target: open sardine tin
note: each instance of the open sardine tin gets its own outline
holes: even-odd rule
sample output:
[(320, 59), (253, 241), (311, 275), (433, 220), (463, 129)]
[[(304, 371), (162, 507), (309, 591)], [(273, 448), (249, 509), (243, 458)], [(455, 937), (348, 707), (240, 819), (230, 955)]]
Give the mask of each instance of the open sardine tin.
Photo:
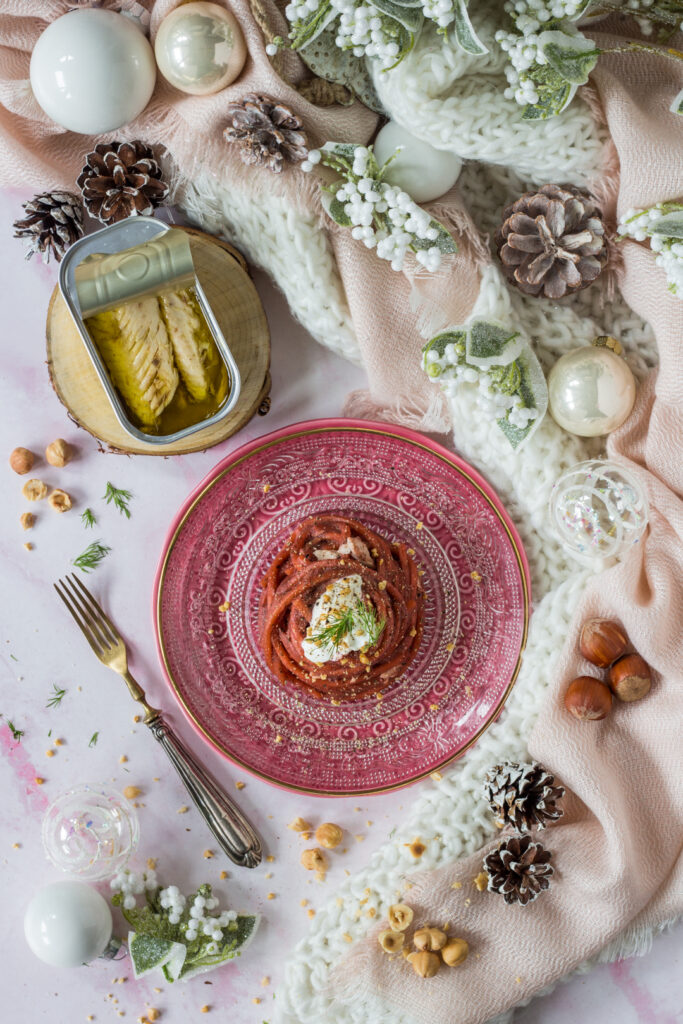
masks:
[[(150, 445), (167, 446), (226, 417), (236, 405), (240, 392), (240, 374), (233, 355), (195, 273), (188, 234), (152, 218), (133, 216), (83, 238), (69, 248), (60, 266), (59, 287), (117, 418), (129, 435)], [(126, 345), (139, 347), (132, 354), (131, 366), (144, 377), (139, 386), (148, 389), (138, 406), (139, 416), (119, 387), (124, 378), (119, 377), (117, 386), (116, 341), (109, 330), (107, 345), (109, 365), (94, 336), (95, 325), (107, 318), (107, 324), (120, 323), (123, 310), (152, 310), (149, 299), (156, 298), (163, 312), (167, 338), (158, 352), (145, 351), (147, 336), (135, 336), (135, 319), (128, 316)], [(174, 341), (168, 314), (173, 312), (174, 298), (190, 295), (193, 310), (200, 310), (219, 359), (212, 368), (217, 384), (211, 399), (202, 400), (201, 380), (191, 379), (190, 372), (193, 368), (202, 376), (201, 361), (184, 360)], [(143, 422), (159, 405), (167, 400), (155, 423)], [(184, 423), (194, 412), (199, 417), (196, 422)], [(118, 343), (124, 348), (123, 328)], [(159, 381), (151, 379), (158, 371)], [(146, 396), (151, 395), (151, 407)]]

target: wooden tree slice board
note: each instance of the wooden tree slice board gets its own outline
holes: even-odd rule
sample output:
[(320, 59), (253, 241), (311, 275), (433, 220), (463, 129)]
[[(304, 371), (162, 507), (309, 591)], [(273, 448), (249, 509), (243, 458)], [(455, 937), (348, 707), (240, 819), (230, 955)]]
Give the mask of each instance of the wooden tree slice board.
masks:
[(196, 273), (238, 365), (242, 380), (241, 393), (237, 405), (226, 418), (177, 442), (162, 446), (148, 445), (129, 435), (119, 423), (68, 309), (57, 286), (52, 294), (47, 313), (47, 360), (51, 381), (58, 396), (76, 423), (114, 450), (123, 453), (160, 455), (183, 454), (204, 449), (222, 441), (242, 428), (257, 412), (270, 392), (270, 337), (266, 317), (257, 292), (247, 272), (244, 258), (228, 243), (187, 227)]

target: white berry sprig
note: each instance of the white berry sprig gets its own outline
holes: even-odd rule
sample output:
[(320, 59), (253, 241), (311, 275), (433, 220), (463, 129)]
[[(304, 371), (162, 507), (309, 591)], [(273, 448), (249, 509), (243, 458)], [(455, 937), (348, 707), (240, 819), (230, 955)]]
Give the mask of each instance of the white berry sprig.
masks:
[(307, 160), (301, 164), (302, 170), (310, 172), (317, 163), (335, 170), (341, 177), (332, 185), (323, 185), (325, 210), (333, 221), (351, 229), (352, 237), (377, 252), (379, 257), (390, 262), (393, 270), (402, 271), (407, 253), (411, 252), (426, 271), (435, 272), (441, 267), (442, 256), (457, 252), (456, 243), (446, 228), (434, 219), (405, 192), (383, 180), (387, 169), (400, 150), (380, 166), (375, 158), (372, 147), (328, 142), (319, 150), (310, 151)]
[(668, 289), (675, 295), (683, 299), (683, 203), (667, 202), (658, 204), (643, 210), (630, 209), (621, 217), (618, 227), (619, 241), (629, 237), (640, 242), (649, 240), (650, 248), (655, 255), (655, 263), (665, 271), (668, 281)]

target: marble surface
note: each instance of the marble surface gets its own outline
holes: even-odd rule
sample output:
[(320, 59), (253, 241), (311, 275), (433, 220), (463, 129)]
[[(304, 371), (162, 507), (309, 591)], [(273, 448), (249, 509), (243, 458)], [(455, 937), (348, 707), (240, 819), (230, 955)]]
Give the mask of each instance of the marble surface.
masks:
[[(36, 258), (24, 263), (21, 242), (11, 239), (11, 225), (27, 192), (11, 191), (0, 196), (0, 276), (3, 300), (0, 388), (0, 453), (22, 444), (40, 454), (53, 438), (63, 437), (76, 447), (77, 457), (61, 471), (39, 462), (32, 474), (73, 494), (75, 510), (60, 517), (42, 502), (34, 530), (24, 535), (18, 517), (28, 507), (20, 494), (23, 481), (3, 465), (0, 542), (3, 562), (1, 664), (0, 783), (3, 799), (0, 858), (5, 943), (0, 969), (3, 1021), (94, 1021), (135, 1020), (151, 1005), (160, 1009), (162, 1024), (185, 1024), (216, 1019), (252, 1024), (277, 1020), (273, 995), (287, 950), (307, 931), (308, 913), (329, 898), (345, 874), (361, 868), (417, 796), (418, 786), (391, 795), (364, 799), (319, 800), (282, 792), (238, 770), (201, 744), (179, 711), (162, 678), (154, 649), (150, 600), (154, 572), (169, 522), (187, 494), (225, 453), (260, 434), (300, 419), (339, 415), (346, 392), (365, 383), (363, 373), (317, 345), (289, 315), (284, 299), (261, 274), (255, 278), (270, 321), (273, 343), (273, 405), (269, 416), (253, 420), (239, 435), (209, 451), (178, 458), (129, 457), (102, 453), (94, 439), (73, 425), (51, 389), (45, 365), (44, 321), (57, 270)], [(134, 863), (157, 857), (160, 880), (189, 889), (206, 879), (231, 906), (263, 913), (260, 933), (242, 959), (185, 985), (160, 986), (156, 980), (133, 981), (127, 961), (59, 971), (34, 960), (23, 940), (22, 921), (26, 903), (38, 886), (61, 877), (45, 860), (40, 843), (40, 819), (49, 802), (67, 788), (84, 781), (140, 786), (141, 841)], [(112, 553), (88, 581), (130, 642), (132, 671), (140, 678), (152, 703), (162, 707), (187, 743), (238, 800), (259, 829), (271, 860), (252, 872), (236, 868), (223, 857), (194, 809), (179, 817), (178, 808), (190, 802), (146, 728), (133, 722), (136, 710), (119, 679), (97, 663), (50, 587), (94, 536), (111, 545)], [(577, 977), (515, 1014), (515, 1024), (673, 1024), (681, 1019), (680, 929), (658, 939), (651, 953)], [(347, 829), (346, 853), (334, 853), (326, 883), (315, 882), (297, 863), (302, 841), (285, 827), (297, 814), (317, 822), (332, 820)], [(133, 492), (130, 522), (101, 500), (107, 481)], [(98, 525), (86, 534), (78, 514), (88, 504), (97, 512)], [(54, 684), (67, 690), (58, 708), (45, 707)], [(14, 742), (6, 720), (25, 731), (20, 743)], [(22, 547), (28, 538), (35, 545), (31, 552)]]

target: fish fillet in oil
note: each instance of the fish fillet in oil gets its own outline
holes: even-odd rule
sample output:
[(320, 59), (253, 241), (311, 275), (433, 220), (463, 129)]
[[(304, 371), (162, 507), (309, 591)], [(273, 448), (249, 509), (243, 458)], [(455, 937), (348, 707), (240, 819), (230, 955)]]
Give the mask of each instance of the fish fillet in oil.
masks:
[(218, 366), (218, 355), (210, 332), (195, 296), (188, 289), (161, 294), (158, 299), (164, 321), (172, 344), (176, 362), (181, 378), (191, 397), (197, 401), (203, 401), (213, 393), (214, 388), (213, 383)]
[(156, 296), (137, 299), (96, 315), (88, 319), (88, 327), (108, 368), (114, 383), (130, 409), (144, 427), (154, 428), (161, 414), (174, 397), (179, 381), (173, 358), (173, 352)]

